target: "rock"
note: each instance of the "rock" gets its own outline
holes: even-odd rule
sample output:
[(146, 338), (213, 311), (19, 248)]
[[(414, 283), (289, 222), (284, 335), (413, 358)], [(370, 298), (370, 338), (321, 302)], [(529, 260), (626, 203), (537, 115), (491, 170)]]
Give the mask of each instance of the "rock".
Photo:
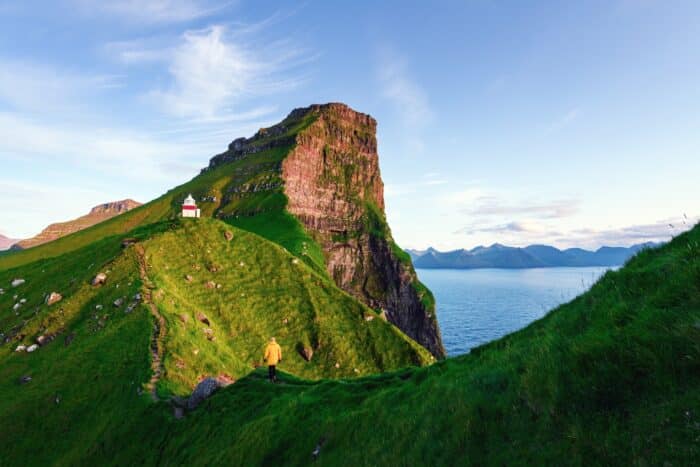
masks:
[(25, 304), (27, 302), (26, 298), (23, 298), (19, 300), (20, 305), (21, 304)]
[(217, 282), (216, 287), (217, 289), (221, 289), (222, 288), (222, 284), (218, 283)]
[(11, 286), (13, 287), (17, 287), (25, 283), (26, 282), (24, 279), (16, 278), (11, 282)]
[(141, 301), (142, 299), (142, 297), (141, 293), (136, 293), (133, 298), (136, 301)]
[(134, 310), (137, 305), (137, 303), (135, 302), (131, 302), (127, 307), (124, 312), (126, 313), (130, 313)]
[(220, 387), (226, 387), (234, 383), (235, 383), (235, 379), (232, 376), (225, 373), (221, 373), (217, 378), (218, 383), (219, 382)]
[(233, 238), (233, 233), (230, 231), (225, 231), (224, 234), (225, 239), (230, 242)]
[(113, 303), (113, 306), (117, 308), (121, 307), (122, 306), (124, 302), (124, 298), (120, 297), (121, 298), (117, 298)]
[(179, 317), (180, 321), (185, 324), (187, 324), (189, 321), (189, 316), (185, 314), (180, 314)]
[(3, 295), (4, 293), (4, 289), (0, 288), (0, 295)]
[(20, 377), (19, 382), (21, 384), (26, 384), (32, 381), (32, 377), (28, 375), (23, 375), (25, 376)]
[(73, 333), (71, 333), (67, 335), (64, 340), (64, 344), (66, 347), (70, 345), (75, 338), (75, 334)]
[(18, 345), (15, 350), (15, 352), (22, 352), (26, 351), (26, 346), (24, 345)]
[(188, 282), (192, 282), (193, 280), (193, 276), (192, 276), (188, 274), (186, 275), (185, 276), (185, 280)]
[(206, 337), (209, 341), (213, 341), (215, 338), (213, 330), (210, 328), (205, 328), (204, 331)]
[(56, 292), (51, 292), (48, 296), (46, 300), (46, 305), (50, 306), (62, 300), (62, 295)]
[(95, 306), (96, 311), (97, 310), (101, 310), (103, 309), (103, 305), (99, 304)]
[(35, 351), (36, 349), (37, 351), (38, 346), (37, 344), (33, 344), (28, 347), (27, 347), (26, 351), (30, 353)]
[(208, 326), (212, 325), (211, 324), (209, 320), (206, 315), (205, 315), (201, 312), (197, 312), (196, 316), (197, 320), (207, 325)]
[(183, 360), (179, 359), (177, 359), (175, 364), (176, 368), (181, 369), (182, 369), (186, 368), (186, 364)]
[(107, 279), (107, 275), (104, 273), (100, 272), (93, 278), (92, 283), (91, 281), (92, 286), (97, 286), (105, 284), (105, 283)]
[(49, 335), (41, 335), (36, 338), (36, 343), (41, 346), (43, 346), (47, 344), (53, 340), (53, 336)]
[(137, 243), (138, 240), (135, 238), (126, 238), (122, 240), (121, 245), (122, 248), (125, 248), (135, 243)]
[(373, 320), (374, 318), (374, 316), (372, 315), (365, 315), (364, 318), (365, 321), (369, 321), (368, 322)]
[(216, 283), (212, 281), (207, 281), (205, 285), (206, 288), (208, 289), (212, 289), (216, 288)]
[(292, 261), (292, 264), (296, 265), (299, 264), (299, 260), (296, 258), (295, 257)]
[(17, 311), (21, 306), (21, 303), (15, 303), (13, 306), (13, 311)]
[(313, 355), (313, 349), (309, 347), (302, 347), (298, 349), (300, 354), (308, 363), (312, 359)]
[(340, 368), (340, 366), (339, 362), (337, 362), (335, 363), (335, 367), (336, 369)]
[(187, 410), (195, 410), (199, 405), (213, 394), (220, 388), (220, 384), (218, 380), (212, 377), (208, 377), (197, 385), (192, 394), (187, 401)]
[(288, 318), (284, 317), (286, 318), (283, 318), (282, 323), (286, 325), (287, 323), (288, 325)]
[(387, 312), (386, 310), (382, 310), (379, 316), (381, 316), (379, 317), (385, 321), (388, 321), (388, 317)]

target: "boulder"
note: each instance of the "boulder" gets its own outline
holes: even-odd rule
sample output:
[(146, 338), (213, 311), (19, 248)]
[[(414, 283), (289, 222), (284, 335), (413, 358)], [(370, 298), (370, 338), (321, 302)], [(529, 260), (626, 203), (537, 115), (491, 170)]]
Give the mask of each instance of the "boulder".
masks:
[(365, 315), (364, 318), (365, 321), (369, 321), (368, 322), (373, 320), (374, 318), (374, 316), (372, 315)]
[(196, 316), (197, 320), (207, 325), (208, 326), (212, 325), (211, 324), (207, 316), (205, 315), (201, 312), (197, 312)]
[(192, 276), (188, 274), (186, 275), (185, 276), (185, 280), (188, 282), (192, 282), (193, 280), (193, 276)]
[(124, 298), (120, 298), (122, 297), (118, 298), (113, 302), (113, 306), (118, 308), (122, 306), (124, 302)]
[(26, 351), (26, 346), (24, 345), (18, 345), (15, 350), (15, 352), (21, 352)]
[(62, 295), (56, 292), (51, 292), (48, 296), (46, 300), (46, 305), (50, 306), (62, 300)]
[(13, 287), (17, 287), (25, 283), (26, 282), (25, 280), (20, 278), (16, 278), (11, 282), (11, 286)]
[(36, 338), (36, 343), (41, 346), (43, 346), (47, 344), (53, 340), (54, 336), (50, 335), (41, 335)]
[(313, 354), (313, 349), (309, 347), (299, 347), (299, 352), (303, 359), (304, 358), (307, 362), (311, 361)]
[(218, 390), (221, 386), (220, 382), (216, 379), (212, 377), (208, 377), (197, 385), (192, 394), (188, 399), (186, 405), (188, 410), (194, 410), (203, 402)]
[(206, 337), (209, 341), (213, 341), (215, 338), (213, 330), (210, 328), (205, 328), (204, 331)]
[(15, 303), (13, 306), (13, 311), (17, 311), (21, 306), (21, 303)]
[(225, 239), (230, 242), (233, 238), (233, 233), (230, 231), (225, 231), (224, 234)]
[(92, 286), (99, 286), (105, 284), (105, 283), (107, 279), (107, 275), (104, 273), (100, 272), (93, 278), (92, 283), (91, 281)]
[(206, 288), (208, 289), (212, 289), (216, 288), (216, 283), (212, 281), (207, 281), (205, 285)]
[(32, 381), (32, 377), (28, 375), (23, 375), (25, 376), (20, 377), (19, 382), (21, 384), (26, 384)]
[(33, 344), (28, 347), (27, 347), (26, 351), (30, 353), (35, 351), (38, 347), (38, 345), (37, 344)]

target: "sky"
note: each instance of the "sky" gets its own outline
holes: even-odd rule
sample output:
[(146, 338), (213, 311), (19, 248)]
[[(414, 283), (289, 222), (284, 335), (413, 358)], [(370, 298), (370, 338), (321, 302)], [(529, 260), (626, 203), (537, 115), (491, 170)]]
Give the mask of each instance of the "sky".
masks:
[(49, 223), (75, 218), (101, 202), (129, 198), (144, 202), (191, 178), (234, 139), (280, 121), (294, 108), (339, 100), (378, 119), (378, 140), (388, 219), (395, 238), (402, 247), (452, 249), (499, 243), (517, 246), (539, 243), (590, 248), (666, 240), (700, 220), (700, 2), (639, 0), (509, 2), (505, 1), (255, 2), (219, 0), (0, 0), (0, 198), (0, 233), (18, 239), (34, 235)]

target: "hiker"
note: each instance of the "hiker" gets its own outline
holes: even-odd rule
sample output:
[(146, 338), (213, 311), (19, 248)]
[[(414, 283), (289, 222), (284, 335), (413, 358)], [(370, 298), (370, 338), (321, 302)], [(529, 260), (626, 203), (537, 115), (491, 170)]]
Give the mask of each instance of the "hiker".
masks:
[(277, 343), (274, 337), (271, 337), (269, 342), (265, 350), (264, 354), (264, 358), (268, 365), (269, 378), (272, 383), (277, 382), (276, 373), (276, 366), (282, 359), (282, 354), (281, 347)]

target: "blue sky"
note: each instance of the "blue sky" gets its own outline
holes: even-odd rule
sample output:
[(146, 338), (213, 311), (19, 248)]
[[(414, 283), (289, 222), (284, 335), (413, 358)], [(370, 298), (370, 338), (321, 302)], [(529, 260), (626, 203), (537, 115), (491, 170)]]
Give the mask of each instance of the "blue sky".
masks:
[(130, 197), (144, 202), (189, 179), (232, 140), (279, 121), (294, 107), (339, 100), (377, 118), (381, 168), (386, 187), (387, 214), (397, 241), (404, 247), (458, 248), (498, 242), (514, 245), (537, 243), (590, 247), (665, 239), (698, 220), (700, 193), (700, 2), (633, 0), (565, 2), (448, 1), (444, 2), (255, 2), (212, 0), (61, 0), (53, 1), (0, 2), (0, 193), (5, 203), (0, 215), (0, 233), (19, 238), (35, 234), (48, 223), (78, 217), (100, 202)]

